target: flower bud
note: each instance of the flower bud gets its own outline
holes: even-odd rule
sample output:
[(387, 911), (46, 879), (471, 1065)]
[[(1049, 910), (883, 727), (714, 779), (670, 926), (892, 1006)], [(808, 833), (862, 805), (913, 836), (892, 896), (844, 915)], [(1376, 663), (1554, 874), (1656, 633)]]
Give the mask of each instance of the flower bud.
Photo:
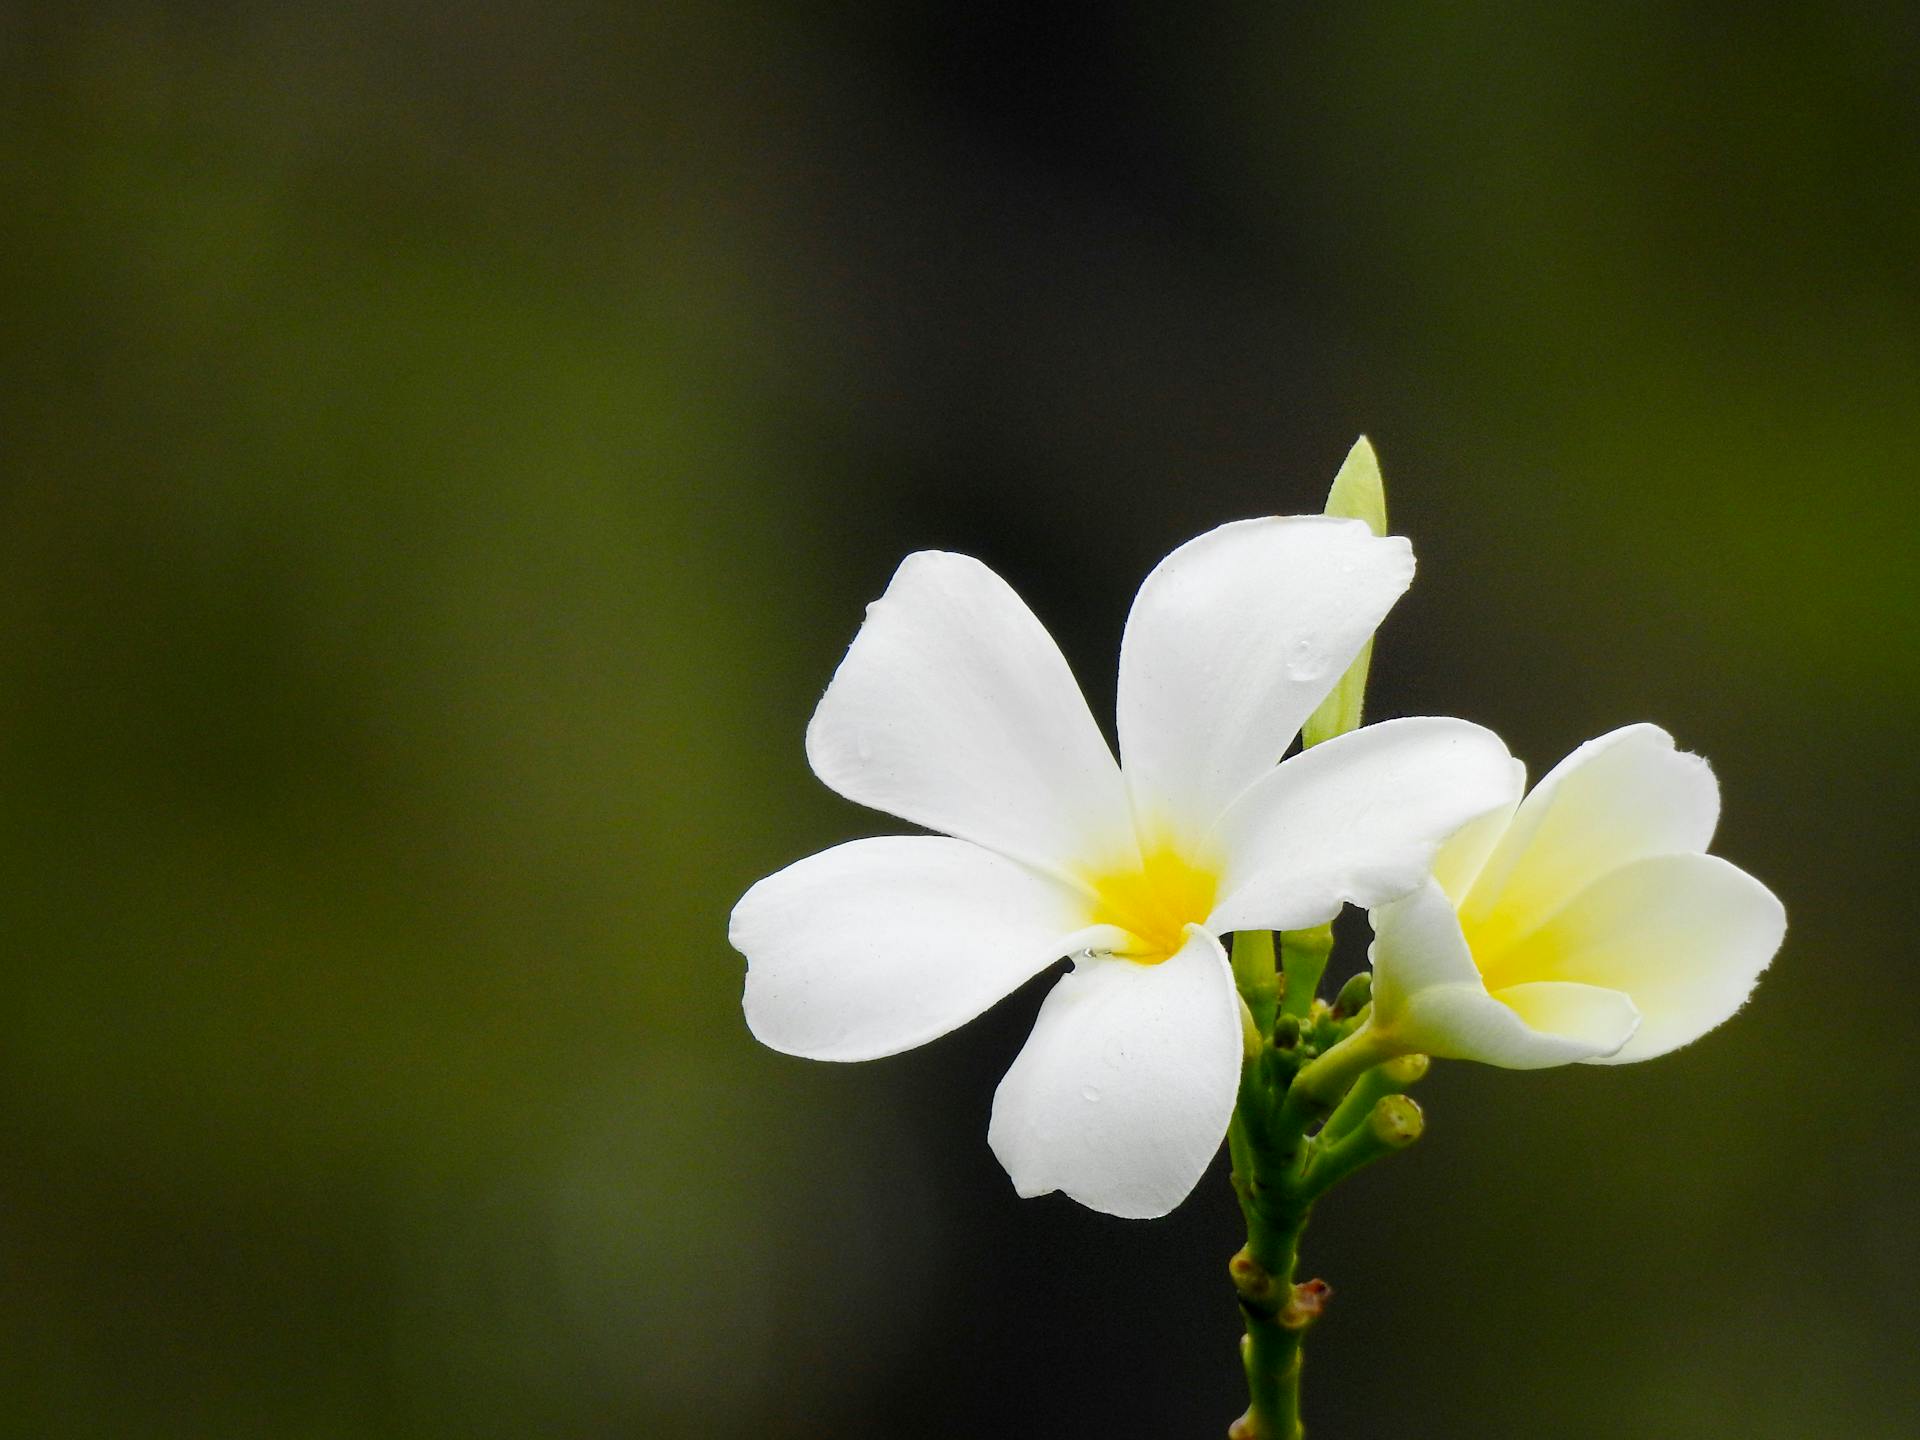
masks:
[(1306, 1196), (1313, 1199), (1342, 1179), (1374, 1161), (1412, 1145), (1421, 1135), (1425, 1121), (1418, 1106), (1402, 1094), (1389, 1094), (1375, 1101), (1363, 1121), (1344, 1133), (1332, 1135), (1322, 1132), (1325, 1140), (1310, 1163), (1305, 1177)]
[(1363, 435), (1356, 439), (1330, 487), (1325, 513), (1329, 516), (1364, 520), (1376, 536), (1383, 536), (1388, 532), (1383, 479), (1377, 455), (1368, 438)]
[(1427, 1055), (1415, 1053), (1401, 1056), (1387, 1062), (1380, 1067), (1383, 1079), (1397, 1089), (1407, 1088), (1424, 1078), (1431, 1066), (1431, 1060)]
[(1372, 987), (1371, 971), (1363, 970), (1350, 977), (1342, 986), (1335, 999), (1333, 1013), (1336, 1018), (1342, 1018), (1356, 1014), (1370, 1002)]
[[(1327, 516), (1364, 520), (1375, 535), (1386, 535), (1384, 488), (1377, 457), (1369, 441), (1364, 435), (1357, 440), (1335, 478), (1325, 509)], [(1309, 747), (1359, 727), (1373, 643), (1370, 637), (1339, 681), (1306, 722), (1302, 731), (1303, 746)]]
[(1424, 1077), (1432, 1062), (1424, 1055), (1413, 1054), (1394, 1057), (1363, 1073), (1333, 1111), (1322, 1133), (1328, 1143), (1363, 1126), (1382, 1097), (1400, 1092)]
[(1368, 1118), (1367, 1127), (1375, 1140), (1391, 1149), (1404, 1149), (1419, 1139), (1424, 1130), (1424, 1117), (1418, 1105), (1410, 1098), (1402, 1094), (1392, 1094), (1383, 1097), (1375, 1104)]

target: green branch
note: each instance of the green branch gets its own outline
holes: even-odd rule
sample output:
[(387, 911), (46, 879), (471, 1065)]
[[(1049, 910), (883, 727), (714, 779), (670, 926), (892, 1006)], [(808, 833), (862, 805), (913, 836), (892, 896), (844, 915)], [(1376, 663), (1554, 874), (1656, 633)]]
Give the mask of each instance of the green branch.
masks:
[(1314, 994), (1328, 962), (1332, 939), (1329, 926), (1281, 935), (1277, 977), (1274, 938), (1263, 932), (1235, 934), (1232, 959), (1235, 981), (1246, 1007), (1247, 1045), (1236, 1108), (1228, 1128), (1233, 1183), (1246, 1227), (1246, 1243), (1228, 1265), (1246, 1327), (1241, 1348), (1249, 1395), (1248, 1409), (1230, 1428), (1230, 1440), (1301, 1440), (1300, 1391), (1305, 1336), (1323, 1312), (1332, 1291), (1321, 1279), (1296, 1279), (1301, 1241), (1314, 1203), (1339, 1180), (1418, 1139), (1422, 1123), (1418, 1107), (1399, 1093), (1425, 1073), (1425, 1057), (1386, 1054), (1354, 1006), (1365, 1004), (1365, 986), (1350, 982), (1333, 1008)]

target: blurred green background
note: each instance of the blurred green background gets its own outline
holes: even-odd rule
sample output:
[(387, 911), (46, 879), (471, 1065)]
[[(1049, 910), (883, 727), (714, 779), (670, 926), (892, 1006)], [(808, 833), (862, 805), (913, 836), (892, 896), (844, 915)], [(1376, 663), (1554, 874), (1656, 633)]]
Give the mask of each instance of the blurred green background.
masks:
[(1218, 1436), (1241, 1402), (1225, 1259), (1239, 1241), (1224, 1175), (1151, 1226), (1015, 1198), (984, 1143), (992, 1087), (1031, 1023), (1037, 986), (920, 1053), (846, 1069), (775, 1057), (746, 1036), (725, 912), (753, 878), (838, 839), (890, 829), (810, 779), (802, 725), (862, 613), (910, 548), (967, 549), (1006, 574), (1054, 629), (1104, 715), (1126, 602), (1158, 555), (1226, 518), (1315, 507), (1354, 434), (1374, 436), (1422, 577), (1380, 637), (1373, 714), (1461, 714), (1496, 727), (1538, 773), (1584, 737), (1647, 717), (1714, 759), (1728, 799), (1719, 850), (1775, 886), (1793, 919), (1787, 949), (1738, 1023), (1655, 1065), (1526, 1076), (1447, 1066), (1424, 1089), (1429, 1139), (1318, 1217), (1308, 1259), (1340, 1295), (1309, 1356), (1316, 1435), (1901, 1437), (1920, 1408), (1912, 955), (1920, 333), (1920, 22), (1912, 5), (1227, 6), (13, 3), (0, 9), (0, 1373), (0, 1433), (25, 1436)]

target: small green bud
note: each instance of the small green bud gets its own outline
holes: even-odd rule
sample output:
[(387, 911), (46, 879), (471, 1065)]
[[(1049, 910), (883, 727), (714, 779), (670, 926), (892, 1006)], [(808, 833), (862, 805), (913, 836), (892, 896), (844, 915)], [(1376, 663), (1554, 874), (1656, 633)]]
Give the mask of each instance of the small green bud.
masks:
[[(1407, 1148), (1421, 1137), (1425, 1121), (1418, 1106), (1402, 1094), (1389, 1094), (1374, 1100), (1364, 1119), (1343, 1132), (1334, 1132), (1331, 1119), (1322, 1132), (1317, 1151), (1310, 1161), (1304, 1179), (1304, 1192), (1310, 1200), (1357, 1170), (1381, 1158)], [(1355, 1094), (1342, 1104), (1343, 1111), (1364, 1093), (1361, 1086), (1355, 1086)], [(1332, 1119), (1341, 1118), (1339, 1110)]]
[(1368, 1118), (1368, 1129), (1376, 1140), (1392, 1149), (1404, 1149), (1419, 1139), (1424, 1130), (1424, 1117), (1418, 1105), (1410, 1098), (1401, 1094), (1383, 1096), (1374, 1106)]
[(1402, 1056), (1387, 1062), (1380, 1068), (1386, 1081), (1397, 1089), (1406, 1089), (1426, 1076), (1431, 1066), (1430, 1058), (1423, 1054), (1414, 1053)]
[[(1326, 515), (1363, 520), (1376, 535), (1386, 535), (1384, 487), (1376, 453), (1365, 436), (1358, 438), (1334, 480), (1325, 509)], [(1309, 747), (1359, 727), (1373, 642), (1369, 639), (1342, 677), (1305, 724), (1302, 731), (1303, 746)]]
[(1284, 1049), (1290, 1049), (1298, 1043), (1301, 1035), (1301, 1025), (1298, 1017), (1288, 1014), (1282, 1014), (1276, 1021), (1274, 1032), (1274, 1042), (1277, 1047)]
[(1332, 1012), (1337, 1018), (1355, 1015), (1370, 1002), (1373, 979), (1370, 971), (1363, 970), (1357, 973), (1344, 983), (1336, 997)]
[(1422, 1078), (1430, 1067), (1429, 1057), (1418, 1054), (1407, 1054), (1385, 1061), (1360, 1076), (1329, 1118), (1322, 1133), (1329, 1142), (1356, 1130), (1365, 1123), (1382, 1097), (1405, 1089)]
[(1341, 1025), (1335, 1008), (1320, 1000), (1315, 1000), (1308, 1021), (1306, 1032), (1314, 1046), (1324, 1053), (1344, 1037), (1346, 1028)]

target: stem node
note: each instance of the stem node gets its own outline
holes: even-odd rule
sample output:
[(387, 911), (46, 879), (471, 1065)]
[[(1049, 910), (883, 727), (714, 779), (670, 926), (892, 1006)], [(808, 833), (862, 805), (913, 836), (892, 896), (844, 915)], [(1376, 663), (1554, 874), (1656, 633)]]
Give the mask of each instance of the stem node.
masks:
[(1316, 1278), (1293, 1286), (1290, 1298), (1278, 1316), (1279, 1323), (1290, 1330), (1303, 1331), (1320, 1318), (1333, 1294), (1332, 1287), (1323, 1280)]

